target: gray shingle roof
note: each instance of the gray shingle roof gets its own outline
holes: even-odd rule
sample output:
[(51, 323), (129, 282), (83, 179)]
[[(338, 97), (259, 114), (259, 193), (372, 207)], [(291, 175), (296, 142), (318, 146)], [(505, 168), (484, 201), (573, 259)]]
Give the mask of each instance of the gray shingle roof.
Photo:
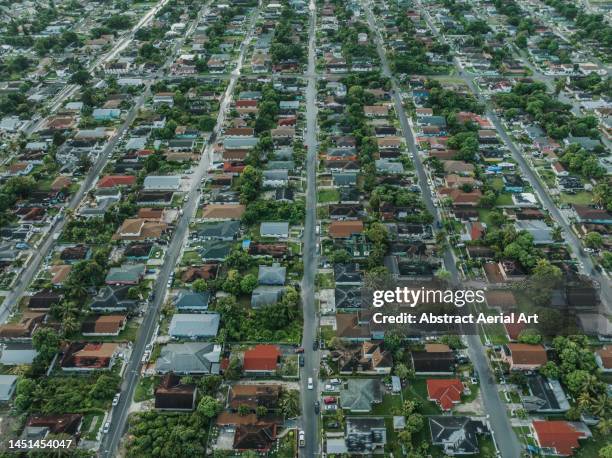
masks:
[(216, 313), (194, 314), (186, 314), (178, 313), (173, 316), (169, 328), (169, 335), (178, 338), (206, 338), (215, 337), (218, 331), (220, 319), (220, 315)]
[(171, 371), (178, 374), (194, 374), (198, 373), (207, 374), (218, 374), (220, 364), (221, 346), (217, 344), (201, 342), (190, 342), (178, 344), (168, 344), (162, 348), (160, 356), (156, 362), (156, 371), (162, 373), (166, 373)]

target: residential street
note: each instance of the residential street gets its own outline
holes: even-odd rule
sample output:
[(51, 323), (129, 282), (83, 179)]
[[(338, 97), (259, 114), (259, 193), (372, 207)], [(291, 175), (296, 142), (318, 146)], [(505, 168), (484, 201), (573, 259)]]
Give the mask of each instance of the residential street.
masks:
[[(177, 225), (165, 256), (164, 263), (158, 274), (155, 290), (155, 299), (150, 302), (141, 325), (138, 337), (133, 347), (131, 357), (127, 364), (126, 375), (121, 387), (121, 397), (118, 405), (114, 408), (111, 418), (111, 426), (109, 432), (104, 438), (100, 448), (102, 457), (114, 457), (126, 427), (129, 410), (138, 381), (140, 377), (141, 361), (145, 352), (146, 345), (154, 339), (154, 332), (158, 322), (160, 308), (166, 299), (168, 279), (173, 271), (181, 253), (187, 234), (190, 222), (196, 212), (201, 197), (201, 193), (198, 185), (204, 177), (211, 165), (213, 144), (208, 144), (195, 171), (192, 176), (192, 182), (195, 186), (190, 189), (187, 200), (183, 207), (183, 213)], [(227, 108), (231, 102), (235, 86), (240, 74), (245, 54), (252, 36), (254, 26), (260, 10), (256, 10), (253, 14), (246, 37), (241, 45), (236, 68), (232, 74), (222, 100), (218, 119), (211, 137), (218, 135), (223, 125), (227, 112)]]
[[(482, 394), (485, 408), (488, 414), (487, 418), (491, 425), (492, 433), (501, 456), (505, 458), (515, 458), (521, 455), (521, 447), (511, 425), (504, 403), (500, 398), (496, 383), (483, 346), (478, 335), (467, 335), (466, 337), (470, 358), (479, 377), (480, 383), (480, 390)], [(365, 5), (370, 30), (377, 35), (377, 46), (382, 65), (384, 75), (390, 78), (393, 83), (393, 94), (395, 105), (406, 141), (412, 155), (419, 179), (422, 194), (428, 210), (434, 215), (435, 221), (440, 221), (440, 216), (438, 210), (433, 204), (432, 195), (421, 159), (417, 151), (413, 133), (410, 128), (400, 96), (400, 90), (389, 66), (383, 44), (382, 36), (377, 31), (376, 23), (368, 2), (366, 0)], [(444, 255), (444, 266), (451, 274), (452, 282), (459, 286), (460, 278), (451, 249), (447, 248)]]
[[(316, 181), (318, 156), (317, 139), (317, 116), (316, 99), (317, 95), (316, 54), (316, 36), (315, 32), (316, 22), (316, 8), (314, 0), (311, 0), (310, 8), (307, 81), (306, 94), (306, 130), (304, 139), (307, 149), (306, 171), (307, 175), (306, 204), (306, 210), (303, 241), (303, 256), (304, 274), (302, 280), (302, 296), (304, 327), (302, 341), (304, 352), (305, 363), (302, 369), (300, 384), (302, 415), (302, 427), (305, 433), (306, 445), (300, 452), (300, 456), (311, 458), (319, 455), (318, 418), (314, 411), (314, 403), (318, 396), (318, 374), (320, 362), (319, 351), (313, 350), (313, 342), (316, 338), (319, 325), (314, 292), (317, 267), (316, 236), (315, 229), (317, 217), (317, 203)], [(314, 389), (308, 389), (308, 380), (311, 376), (314, 382)]]

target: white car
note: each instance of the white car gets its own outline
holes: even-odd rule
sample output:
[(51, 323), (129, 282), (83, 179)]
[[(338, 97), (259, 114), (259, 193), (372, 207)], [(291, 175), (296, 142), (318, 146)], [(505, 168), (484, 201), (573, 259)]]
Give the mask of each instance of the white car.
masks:
[(308, 379), (307, 386), (309, 390), (312, 390), (314, 387), (313, 380), (310, 376)]
[(103, 428), (102, 432), (103, 434), (107, 434), (109, 432), (110, 426), (110, 422), (106, 422)]
[(298, 437), (299, 447), (305, 447), (305, 433), (302, 429), (301, 431), (300, 429)]
[(119, 393), (117, 393), (114, 398), (112, 402), (112, 406), (117, 406), (119, 402), (121, 394)]

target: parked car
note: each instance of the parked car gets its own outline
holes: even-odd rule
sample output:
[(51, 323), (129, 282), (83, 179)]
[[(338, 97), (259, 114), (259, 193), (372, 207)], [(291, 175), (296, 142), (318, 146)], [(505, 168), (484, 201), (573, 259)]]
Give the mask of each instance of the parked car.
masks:
[(109, 432), (110, 428), (110, 422), (106, 422), (103, 428), (102, 432), (103, 434), (107, 434)]
[(332, 396), (326, 396), (328, 397), (324, 397), (323, 400), (325, 404), (335, 404), (336, 402), (336, 398)]
[(320, 405), (319, 401), (315, 401), (314, 404), (314, 408), (315, 414), (319, 414), (320, 412)]
[(299, 431), (298, 439), (299, 447), (305, 447), (305, 432), (302, 430)]
[(295, 353), (304, 353), (304, 351), (305, 351), (303, 347), (299, 347), (295, 349)]

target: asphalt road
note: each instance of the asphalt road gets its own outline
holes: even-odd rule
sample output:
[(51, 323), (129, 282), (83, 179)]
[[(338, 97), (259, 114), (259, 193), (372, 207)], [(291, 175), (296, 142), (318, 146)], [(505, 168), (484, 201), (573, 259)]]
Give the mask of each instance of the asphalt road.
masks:
[[(156, 4), (133, 26), (131, 30), (119, 38), (108, 52), (100, 56), (88, 67), (88, 71), (92, 73), (104, 64), (111, 60), (127, 47), (133, 40), (136, 32), (147, 24), (157, 13), (160, 9), (164, 7), (169, 0), (161, 0)], [(75, 84), (68, 84), (53, 98), (48, 107), (49, 113), (53, 113), (59, 109), (65, 100), (72, 96), (80, 86)], [(45, 122), (45, 117), (35, 121), (31, 121), (24, 130), (24, 133), (29, 136)]]
[[(489, 365), (485, 350), (478, 335), (466, 335), (469, 355), (480, 380), (480, 390), (487, 416), (495, 442), (502, 457), (507, 458), (518, 458), (521, 454), (521, 447), (507, 415), (506, 408), (499, 395), (493, 374)], [(401, 92), (396, 80), (391, 72), (383, 45), (383, 39), (376, 25), (375, 20), (368, 3), (364, 3), (370, 30), (376, 35), (378, 53), (381, 60), (383, 74), (391, 79), (393, 90), (393, 98), (404, 136), (412, 156), (422, 192), (422, 196), (427, 210), (433, 215), (436, 222), (440, 220), (438, 209), (434, 206), (431, 189), (428, 184), (427, 174), (417, 150), (414, 135), (410, 127), (400, 96)], [(445, 268), (450, 272), (453, 285), (459, 285), (460, 278), (452, 251), (448, 247), (444, 254), (444, 260)]]
[[(301, 372), (300, 384), (302, 412), (301, 426), (305, 433), (305, 447), (300, 450), (300, 456), (309, 458), (319, 456), (318, 417), (314, 411), (314, 403), (318, 395), (318, 370), (320, 362), (319, 352), (313, 350), (313, 342), (317, 335), (318, 323), (318, 316), (315, 308), (314, 283), (317, 267), (316, 244), (316, 233), (315, 229), (317, 216), (316, 201), (317, 203), (316, 184), (317, 152), (317, 108), (316, 104), (317, 92), (316, 57), (316, 9), (314, 0), (310, 1), (310, 10), (308, 60), (306, 96), (306, 123), (305, 142), (307, 149), (306, 169), (307, 177), (306, 202), (306, 211), (303, 238), (303, 256), (304, 272), (302, 280), (302, 290), (303, 318), (304, 322), (302, 344), (305, 350), (304, 357), (304, 366)], [(307, 380), (310, 376), (313, 380), (314, 388), (310, 391), (307, 386)]]
[(45, 235), (43, 240), (33, 252), (25, 268), (20, 274), (15, 285), (0, 307), (0, 322), (5, 322), (19, 299), (23, 295), (31, 281), (35, 278), (45, 257), (50, 253), (56, 241), (54, 237), (60, 234), (66, 224), (65, 209), (76, 210), (86, 194), (91, 188), (108, 162), (119, 139), (133, 121), (149, 92), (148, 85), (145, 92), (135, 100), (133, 107), (129, 110), (124, 121), (114, 135), (106, 144), (88, 173), (78, 190), (72, 197), (62, 213), (63, 218), (56, 220)]
[[(0, 307), (0, 323), (5, 322), (19, 299), (24, 293), (39, 270), (43, 260), (51, 251), (55, 242), (55, 236), (60, 234), (66, 223), (66, 218), (55, 221), (30, 258), (26, 267), (20, 273), (12, 290), (5, 298)], [(122, 134), (126, 132), (138, 113), (138, 111), (150, 93), (150, 82), (148, 82), (142, 95), (135, 99), (134, 106), (128, 112), (124, 121), (99, 154), (97, 159), (76, 193), (72, 197), (65, 209), (73, 210), (77, 209), (86, 194), (91, 188), (108, 162), (117, 143)], [(129, 40), (125, 37), (111, 49), (108, 54), (103, 55), (89, 68), (93, 70), (107, 61), (109, 54), (113, 54), (118, 49), (124, 49), (138, 30), (148, 23), (151, 18), (166, 4), (168, 0), (161, 0), (134, 26), (129, 35)], [(57, 94), (50, 107), (51, 113), (57, 110), (76, 90), (80, 86), (74, 85), (68, 85)], [(32, 123), (26, 128), (25, 132), (28, 136), (43, 123), (45, 119), (41, 118), (38, 122)]]
[[(166, 296), (168, 280), (176, 265), (188, 234), (189, 223), (196, 212), (201, 195), (200, 188), (200, 182), (210, 167), (212, 159), (213, 145), (208, 145), (203, 153), (199, 163), (192, 176), (192, 187), (189, 191), (187, 201), (183, 207), (183, 213), (176, 227), (168, 248), (154, 288), (155, 298), (150, 304), (146, 312), (128, 362), (121, 388), (121, 396), (118, 405), (113, 408), (111, 413), (109, 431), (102, 439), (99, 455), (110, 458), (116, 456), (116, 452), (127, 425), (127, 420), (135, 389), (140, 377), (140, 365), (145, 352), (145, 346), (155, 338), (154, 334), (159, 318), (159, 313)], [(245, 54), (252, 36), (254, 25), (259, 14), (258, 10), (253, 14), (249, 27), (249, 31), (242, 44), (236, 67), (232, 74), (220, 105), (219, 113), (212, 137), (216, 137), (222, 129), (226, 114), (229, 110), (233, 92), (240, 73)]]
[[(571, 248), (582, 267), (578, 266), (581, 273), (592, 278), (599, 284), (601, 301), (605, 308), (606, 313), (610, 313), (612, 305), (612, 291), (609, 279), (596, 270), (591, 258), (584, 252), (581, 242), (572, 229), (565, 216), (561, 213), (535, 172), (528, 163), (506, 132), (499, 118), (473, 81), (473, 75), (468, 74), (455, 59), (455, 64), (459, 72), (459, 76), (463, 79), (473, 93), (486, 108), (486, 114), (493, 124), (496, 130), (512, 154), (512, 156), (518, 164), (523, 175), (530, 183), (544, 208), (562, 229), (564, 239)], [(439, 32), (427, 12), (425, 18), (435, 35), (440, 36)], [(546, 83), (547, 76), (539, 74), (542, 79)], [(552, 83), (548, 80), (549, 88)], [(573, 101), (567, 101), (573, 105)]]

